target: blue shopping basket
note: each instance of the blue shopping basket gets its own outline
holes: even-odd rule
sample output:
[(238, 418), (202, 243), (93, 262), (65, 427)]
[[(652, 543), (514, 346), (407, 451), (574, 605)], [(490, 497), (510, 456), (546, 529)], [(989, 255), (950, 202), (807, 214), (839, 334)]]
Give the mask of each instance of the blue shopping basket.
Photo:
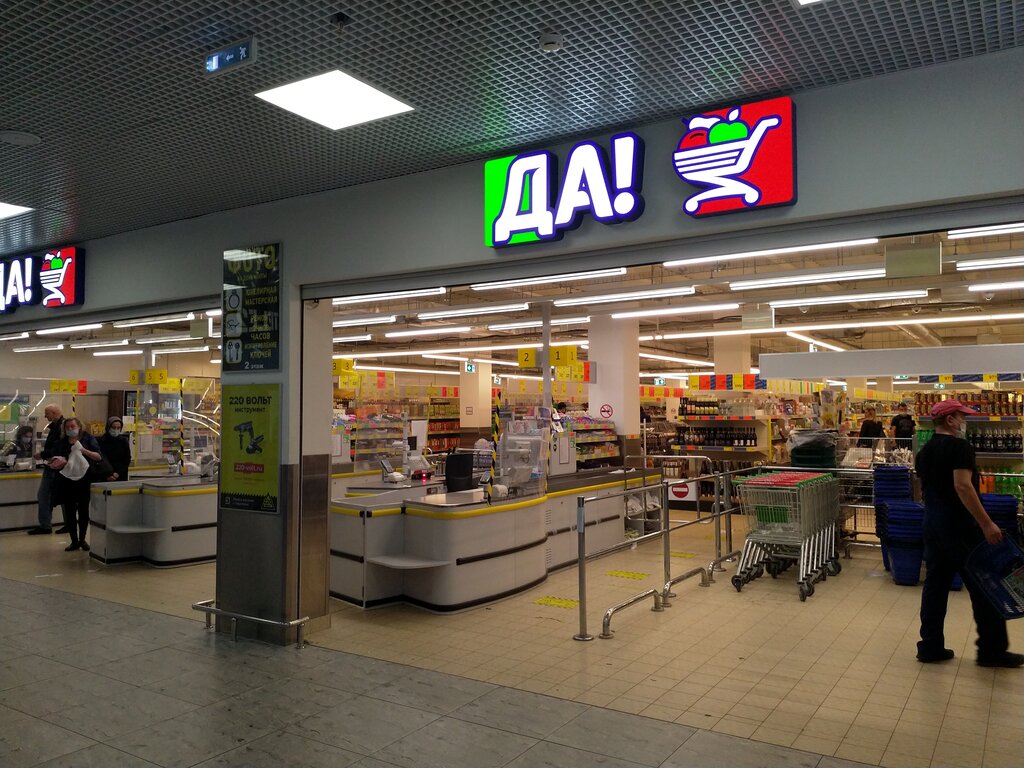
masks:
[(1011, 538), (1005, 536), (1000, 544), (994, 545), (982, 541), (968, 556), (966, 566), (989, 600), (1006, 619), (1024, 618), (1024, 553)]

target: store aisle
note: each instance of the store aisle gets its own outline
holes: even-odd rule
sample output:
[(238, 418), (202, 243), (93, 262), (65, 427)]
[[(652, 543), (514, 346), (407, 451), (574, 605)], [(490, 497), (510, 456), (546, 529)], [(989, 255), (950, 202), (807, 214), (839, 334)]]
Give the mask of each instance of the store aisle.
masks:
[[(758, 579), (737, 594), (723, 574), (711, 588), (701, 589), (694, 580), (680, 585), (674, 607), (657, 615), (645, 603), (614, 617), (615, 639), (580, 643), (571, 640), (578, 617), (570, 602), (577, 595), (575, 570), (553, 574), (545, 584), (499, 604), (452, 616), (435, 616), (404, 605), (366, 612), (335, 601), (331, 629), (311, 635), (311, 656), (334, 650), (347, 652), (333, 663), (350, 680), (372, 678), (398, 663), (422, 670), (419, 680), (446, 679), (456, 689), (517, 691), (554, 697), (573, 707), (599, 708), (701, 730), (686, 744), (710, 743), (718, 737), (738, 737), (755, 754), (767, 744), (893, 768), (995, 768), (1020, 765), (1017, 745), (1024, 743), (1022, 671), (982, 669), (973, 664), (973, 630), (966, 593), (951, 594), (946, 643), (958, 653), (951, 664), (921, 666), (914, 658), (920, 590), (893, 585), (874, 550), (856, 549), (837, 578), (829, 578), (805, 604), (798, 601), (792, 573)], [(21, 582), (3, 581), (4, 595), (38, 595), (15, 604), (35, 614), (19, 632), (16, 613), (4, 609), (0, 652), (6, 676), (11, 653), (51, 651), (64, 664), (79, 664), (75, 655), (139, 656), (179, 642), (145, 635), (151, 621), (171, 622), (183, 632), (182, 642), (200, 643), (201, 619), (187, 608), (192, 601), (213, 595), (213, 566), (158, 571), (144, 567), (103, 568), (69, 556), (51, 540), (12, 534), (0, 537), (0, 575)], [(661, 546), (655, 543), (590, 563), (590, 631), (597, 635), (603, 609), (658, 582)], [(268, 684), (251, 655), (288, 652), (251, 645), (235, 647), (205, 637), (199, 650), (236, 660), (242, 667), (181, 674), (184, 681), (223, 699)], [(9, 637), (52, 626), (53, 616), (78, 600), (123, 620), (115, 626), (90, 619), (77, 636), (70, 626), (28, 635), (37, 645), (14, 644)], [(673, 569), (678, 572), (709, 560), (713, 545), (709, 528), (699, 525), (673, 537)], [(188, 617), (188, 621), (63, 594), (54, 588), (140, 606), (153, 599), (155, 609)], [(1024, 649), (1024, 622), (1011, 622), (1011, 646)], [(124, 646), (139, 635), (161, 648)], [(243, 671), (255, 680), (229, 687)], [(554, 756), (552, 765), (573, 765), (571, 759)], [(123, 625), (128, 639), (113, 640)]]

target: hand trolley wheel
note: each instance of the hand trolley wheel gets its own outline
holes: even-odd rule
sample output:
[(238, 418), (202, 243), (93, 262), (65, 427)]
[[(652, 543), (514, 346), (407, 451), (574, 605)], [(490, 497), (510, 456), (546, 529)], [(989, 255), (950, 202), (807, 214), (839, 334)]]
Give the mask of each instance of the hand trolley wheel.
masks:
[(836, 576), (842, 571), (842, 567), (840, 562), (838, 558), (834, 558), (829, 560), (826, 566), (829, 575)]
[(799, 597), (801, 602), (805, 602), (807, 598), (811, 593), (809, 590), (808, 585), (800, 581), (799, 585)]
[(735, 575), (731, 577), (731, 582), (737, 592), (741, 592), (744, 582), (743, 578), (739, 575)]

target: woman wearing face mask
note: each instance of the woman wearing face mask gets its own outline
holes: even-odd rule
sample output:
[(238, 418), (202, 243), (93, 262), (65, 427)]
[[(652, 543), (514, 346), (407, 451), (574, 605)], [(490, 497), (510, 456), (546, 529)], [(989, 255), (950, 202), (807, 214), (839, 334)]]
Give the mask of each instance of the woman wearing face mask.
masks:
[(64, 551), (86, 550), (90, 548), (85, 539), (89, 521), (89, 512), (90, 488), (92, 480), (88, 471), (79, 479), (71, 479), (59, 473), (67, 464), (72, 452), (80, 452), (87, 460), (98, 461), (103, 457), (96, 439), (82, 429), (81, 422), (75, 417), (64, 420), (63, 433), (54, 450), (54, 457), (50, 463), (50, 468), (58, 471), (56, 478), (58, 496), (62, 505), (65, 524), (69, 531), (71, 543)]
[(33, 454), (34, 438), (34, 428), (30, 425), (22, 425), (17, 430), (13, 440), (7, 443), (0, 452), (0, 456), (7, 457), (12, 455), (17, 459), (21, 459), (32, 458)]
[(101, 453), (111, 464), (114, 471), (106, 480), (111, 481), (124, 481), (128, 479), (129, 466), (131, 461), (131, 448), (127, 437), (122, 433), (123, 423), (119, 417), (114, 416), (107, 419), (105, 433), (98, 440)]

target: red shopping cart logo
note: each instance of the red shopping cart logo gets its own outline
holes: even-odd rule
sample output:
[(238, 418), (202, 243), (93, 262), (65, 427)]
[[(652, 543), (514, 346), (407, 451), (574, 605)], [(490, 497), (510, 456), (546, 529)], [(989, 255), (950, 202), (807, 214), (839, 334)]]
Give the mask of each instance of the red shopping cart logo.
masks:
[(76, 248), (62, 248), (45, 254), (39, 270), (39, 283), (43, 291), (42, 304), (47, 307), (60, 307), (78, 304), (77, 275), (80, 255)]
[(679, 178), (701, 189), (684, 201), (683, 210), (691, 216), (698, 217), (749, 209), (792, 204), (796, 202), (793, 104), (791, 98), (783, 97), (741, 106), (703, 113), (686, 121), (687, 130), (673, 156), (674, 167)]

